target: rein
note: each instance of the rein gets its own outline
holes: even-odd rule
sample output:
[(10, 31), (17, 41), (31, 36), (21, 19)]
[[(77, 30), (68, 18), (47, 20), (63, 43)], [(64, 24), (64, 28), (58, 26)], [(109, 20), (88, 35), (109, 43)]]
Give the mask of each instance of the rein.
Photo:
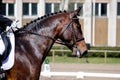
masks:
[(48, 36), (39, 34), (31, 31), (25, 30), (23, 31), (27, 31), (29, 34), (33, 34), (39, 36), (40, 36), (51, 39), (51, 40), (56, 41), (56, 39)]
[[(64, 42), (59, 39), (53, 38), (49, 36), (39, 34), (35, 32), (29, 31), (25, 29), (21, 30), (24, 31), (28, 34), (32, 34), (35, 35), (40, 36), (51, 39), (51, 40), (55, 41), (55, 43), (68, 46), (71, 47), (76, 48), (76, 43), (81, 41), (85, 39), (84, 38), (78, 39), (76, 37), (75, 31), (73, 25), (72, 27), (72, 31), (74, 39), (74, 42), (71, 44), (67, 42)], [(73, 21), (74, 20), (79, 18), (72, 18), (68, 25), (67, 26), (60, 34), (61, 35), (69, 28)], [(22, 33), (22, 32), (21, 31), (21, 33)]]

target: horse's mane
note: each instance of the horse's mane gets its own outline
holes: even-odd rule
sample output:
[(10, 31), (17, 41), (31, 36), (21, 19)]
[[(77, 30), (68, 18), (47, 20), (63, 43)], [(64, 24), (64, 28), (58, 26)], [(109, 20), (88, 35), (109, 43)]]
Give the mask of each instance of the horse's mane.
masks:
[[(21, 28), (16, 31), (15, 30), (15, 34), (24, 33), (27, 31), (33, 31), (33, 32), (38, 30), (38, 27), (40, 29), (46, 27), (42, 25), (42, 20), (43, 21), (50, 17), (54, 16), (58, 14), (66, 13), (65, 9), (64, 11), (61, 11), (53, 13), (47, 14), (41, 17), (39, 17), (36, 19), (35, 19), (28, 23), (25, 24), (27, 25), (25, 25)], [(39, 24), (40, 26), (36, 26)], [(41, 23), (41, 24), (40, 24), (40, 23)]]

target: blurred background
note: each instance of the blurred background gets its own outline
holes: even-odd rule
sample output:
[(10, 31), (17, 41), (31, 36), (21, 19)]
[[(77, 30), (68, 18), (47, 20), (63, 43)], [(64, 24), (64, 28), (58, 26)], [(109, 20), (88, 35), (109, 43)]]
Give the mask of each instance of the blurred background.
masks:
[[(82, 27), (83, 34), (89, 50), (87, 55), (81, 59), (75, 57), (71, 57), (71, 51), (66, 47), (55, 43), (47, 58), (49, 60), (52, 72), (53, 71), (77, 71), (81, 70), (84, 71), (101, 72), (120, 73), (120, 25), (120, 0), (1, 0), (0, 3), (0, 15), (2, 15), (13, 20), (19, 20), (19, 24), (18, 27), (21, 27), (25, 25), (31, 21), (37, 18), (48, 14), (57, 12), (65, 10), (70, 11), (75, 10), (79, 7), (83, 7), (82, 8), (78, 17)], [(42, 78), (42, 80), (77, 80), (74, 78), (65, 78), (60, 77), (56, 78)], [(120, 79), (116, 79), (104, 78), (106, 79), (100, 78), (100, 79), (107, 80), (118, 80)], [(96, 80), (96, 78), (92, 78), (88, 79), (87, 78), (84, 80)], [(99, 80), (98, 77), (97, 80)]]

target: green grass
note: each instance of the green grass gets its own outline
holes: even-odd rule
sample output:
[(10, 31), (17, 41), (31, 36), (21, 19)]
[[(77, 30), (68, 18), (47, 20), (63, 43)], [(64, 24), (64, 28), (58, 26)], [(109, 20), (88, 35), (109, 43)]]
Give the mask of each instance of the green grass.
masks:
[[(64, 57), (59, 56), (55, 56), (54, 59), (54, 61), (52, 57), (47, 57), (47, 60), (48, 58), (50, 62), (59, 63), (87, 63), (86, 60), (86, 58), (76, 58), (68, 57), (64, 56)], [(103, 58), (97, 57), (93, 57), (95, 58), (88, 58), (88, 65), (89, 63), (96, 64), (104, 64), (105, 63), (105, 59)], [(120, 58), (107, 58), (106, 60), (106, 64), (120, 64)]]
[[(120, 58), (120, 52), (113, 52), (116, 51), (120, 51), (120, 47), (96, 47), (92, 46), (91, 45), (90, 50), (101, 50), (110, 51), (114, 51), (112, 52), (107, 52), (107, 57), (111, 57)], [(104, 53), (106, 52), (88, 52), (88, 56), (91, 57), (104, 57)], [(69, 49), (65, 46), (55, 46), (55, 44), (52, 48), (52, 50), (68, 50)], [(63, 52), (66, 56), (70, 56), (71, 54), (71, 52)], [(60, 51), (59, 52), (57, 51), (57, 55), (60, 55), (58, 56), (62, 55)], [(50, 57), (52, 54), (52, 52), (50, 52), (49, 55)], [(55, 53), (56, 53), (56, 52), (55, 51)]]
[(120, 51), (120, 47), (98, 47), (94, 46), (96, 47), (91, 46), (91, 50), (108, 50), (117, 51), (115, 50)]
[[(107, 47), (101, 46), (102, 47), (98, 46), (97, 47), (95, 46), (90, 46), (90, 50), (108, 50), (117, 51), (115, 50), (120, 51), (120, 47), (111, 47), (105, 46)], [(58, 46), (54, 45), (52, 48), (53, 50), (56, 49), (65, 49), (63, 50), (68, 49), (66, 46)]]
[[(120, 64), (120, 53), (111, 52), (107, 53), (107, 58), (105, 61), (104, 54), (103, 52), (89, 52), (88, 55), (89, 56), (88, 61), (89, 62), (88, 65), (89, 63), (96, 64), (105, 64), (103, 63), (110, 64)], [(60, 53), (62, 52), (57, 52), (57, 54), (55, 54), (54, 61), (53, 60), (52, 56), (51, 58), (52, 53), (50, 52), (48, 57), (47, 58), (51, 61), (49, 62), (62, 63), (86, 63), (86, 58), (81, 58), (81, 59), (69, 57), (71, 54), (71, 52), (64, 52), (64, 54)], [(109, 50), (114, 51), (120, 51), (120, 47), (95, 47), (91, 46), (90, 50), (108, 50), (111, 51)], [(68, 48), (64, 46), (54, 46), (53, 45), (52, 50), (60, 50), (65, 49), (63, 50), (68, 50)]]

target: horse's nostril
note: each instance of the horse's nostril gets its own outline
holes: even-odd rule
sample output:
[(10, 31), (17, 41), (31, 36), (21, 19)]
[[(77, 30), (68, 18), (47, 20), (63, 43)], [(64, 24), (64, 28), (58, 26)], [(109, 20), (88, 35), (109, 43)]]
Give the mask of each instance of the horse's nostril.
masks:
[(86, 54), (87, 56), (88, 51), (86, 51), (88, 50), (84, 51), (82, 55), (79, 57), (81, 58), (85, 56)]

